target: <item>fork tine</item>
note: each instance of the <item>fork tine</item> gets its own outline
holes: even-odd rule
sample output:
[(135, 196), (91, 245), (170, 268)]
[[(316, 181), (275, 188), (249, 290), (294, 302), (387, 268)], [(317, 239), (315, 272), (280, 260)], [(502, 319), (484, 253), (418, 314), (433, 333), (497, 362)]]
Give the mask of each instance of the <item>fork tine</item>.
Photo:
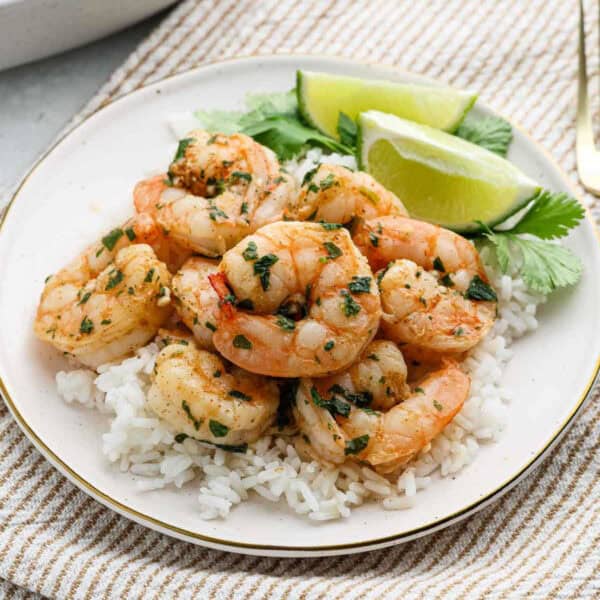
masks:
[(580, 179), (583, 186), (589, 191), (600, 196), (600, 154), (595, 148), (589, 103), (585, 36), (584, 13), (583, 0), (579, 0), (579, 10), (580, 14), (579, 25), (579, 45), (578, 100), (576, 127), (576, 145), (577, 165)]

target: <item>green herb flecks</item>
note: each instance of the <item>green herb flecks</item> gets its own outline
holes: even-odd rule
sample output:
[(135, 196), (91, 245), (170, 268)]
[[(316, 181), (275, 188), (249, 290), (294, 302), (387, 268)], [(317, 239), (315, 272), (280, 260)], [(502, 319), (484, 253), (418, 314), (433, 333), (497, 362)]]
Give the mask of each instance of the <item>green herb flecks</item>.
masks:
[(494, 301), (498, 300), (496, 293), (492, 287), (481, 279), (478, 275), (475, 275), (470, 282), (467, 290), (465, 293), (465, 297), (473, 300)]
[(153, 268), (152, 268), (146, 273), (144, 280), (145, 283), (150, 283), (154, 280), (153, 279), (155, 273), (155, 269)]
[(249, 261), (258, 259), (257, 247), (256, 243), (251, 240), (248, 244), (246, 248), (242, 253), (244, 260)]
[(110, 290), (114, 288), (123, 281), (124, 275), (122, 271), (118, 270), (113, 270), (109, 275), (108, 281), (105, 288), (106, 291)]
[(328, 400), (327, 400), (320, 395), (317, 389), (313, 386), (310, 391), (312, 400), (315, 405), (328, 411), (333, 417), (337, 414), (347, 418), (350, 415), (351, 405), (343, 400), (335, 396)]
[[(107, 248), (110, 251), (112, 251), (120, 238), (125, 234), (121, 228), (115, 228), (101, 239), (103, 246)], [(99, 256), (100, 251), (99, 253), (95, 256)]]
[(252, 349), (252, 343), (243, 335), (239, 334), (234, 337), (233, 342), (233, 346), (237, 348), (244, 349), (248, 349), (246, 350)]
[(253, 270), (255, 275), (259, 276), (261, 286), (264, 291), (268, 290), (270, 285), (270, 267), (280, 260), (275, 254), (267, 254), (258, 259), (254, 264)]
[(368, 293), (370, 292), (371, 281), (371, 277), (367, 276), (353, 276), (352, 281), (348, 284), (348, 288), (353, 294)]
[(209, 428), (214, 437), (225, 437), (229, 431), (229, 427), (215, 420), (209, 419)]
[(93, 331), (94, 327), (93, 322), (86, 316), (85, 315), (80, 324), (80, 333), (83, 334), (89, 334)]
[(352, 297), (348, 291), (344, 290), (340, 292), (343, 297), (343, 301), (341, 305), (341, 308), (345, 316), (348, 317), (356, 316), (360, 311), (361, 307)]
[(326, 259), (333, 260), (337, 258), (343, 254), (342, 250), (338, 246), (332, 242), (324, 242), (323, 245), (326, 249), (327, 253)]
[(281, 314), (277, 316), (277, 325), (285, 331), (291, 331), (295, 330), (296, 324), (295, 326), (295, 321)]
[(358, 454), (364, 450), (368, 445), (370, 437), (368, 434), (364, 434), (364, 435), (354, 438), (346, 442), (344, 451), (345, 455), (354, 455)]

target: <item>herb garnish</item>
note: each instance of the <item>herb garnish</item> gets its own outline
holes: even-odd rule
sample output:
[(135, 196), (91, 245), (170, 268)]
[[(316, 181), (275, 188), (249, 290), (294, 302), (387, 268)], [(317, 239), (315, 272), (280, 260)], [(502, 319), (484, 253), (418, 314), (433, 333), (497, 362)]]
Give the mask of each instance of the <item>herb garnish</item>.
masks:
[(324, 348), (325, 351), (329, 351), (334, 347), (335, 343), (333, 340), (330, 340), (325, 343)]
[(151, 268), (147, 273), (144, 279), (145, 284), (146, 283), (148, 283), (152, 282), (154, 276), (155, 270), (154, 268)]
[(339, 257), (343, 254), (342, 250), (335, 244), (332, 242), (324, 242), (323, 245), (327, 251), (327, 255), (326, 259), (332, 260)]
[(496, 293), (490, 285), (485, 282), (476, 274), (472, 279), (465, 294), (465, 297), (473, 300), (494, 301), (498, 300)]
[(229, 431), (229, 427), (215, 420), (210, 419), (209, 422), (209, 428), (212, 434), (216, 437), (225, 437)]
[(361, 311), (361, 307), (352, 297), (348, 291), (342, 290), (340, 293), (344, 298), (343, 302), (341, 306), (344, 313), (346, 317), (351, 317), (356, 315)]
[(282, 329), (286, 331), (293, 331), (295, 328), (295, 321), (281, 314), (277, 316), (277, 325)]
[(370, 437), (368, 434), (364, 434), (364, 435), (354, 438), (346, 442), (344, 451), (345, 455), (353, 455), (358, 454), (367, 447)]
[(345, 113), (340, 111), (337, 124), (337, 130), (341, 143), (351, 148), (355, 148), (357, 144), (357, 126), (354, 120), (352, 119)]
[(349, 290), (354, 294), (366, 293), (370, 292), (371, 277), (367, 276), (353, 276), (351, 281), (348, 285)]
[(136, 235), (134, 230), (133, 227), (129, 227), (125, 229), (125, 233), (129, 241), (133, 241), (136, 239)]
[[(114, 229), (101, 239), (103, 245), (110, 251), (112, 251), (118, 241), (123, 235), (123, 229), (119, 228)], [(100, 252), (96, 255), (97, 257)]]
[(80, 333), (84, 334), (88, 334), (91, 333), (94, 327), (93, 322), (86, 316), (85, 315), (81, 322), (80, 327)]
[(258, 259), (254, 264), (254, 274), (259, 276), (262, 288), (264, 291), (268, 290), (270, 283), (270, 267), (280, 260), (275, 254), (267, 254)]
[(114, 288), (124, 279), (124, 275), (122, 271), (118, 270), (114, 270), (109, 273), (109, 278), (107, 284), (105, 288), (106, 291), (110, 290)]
[(252, 347), (252, 343), (243, 335), (239, 334), (234, 337), (233, 342), (233, 346), (237, 348), (246, 349), (251, 349)]
[(342, 400), (336, 396), (334, 396), (328, 400), (324, 399), (319, 393), (317, 389), (313, 386), (310, 391), (313, 402), (316, 406), (323, 408), (329, 412), (333, 416), (338, 414), (344, 417), (348, 417), (352, 408), (349, 403)]
[(254, 241), (249, 241), (247, 247), (242, 253), (243, 258), (247, 261), (254, 260), (258, 259), (257, 246)]

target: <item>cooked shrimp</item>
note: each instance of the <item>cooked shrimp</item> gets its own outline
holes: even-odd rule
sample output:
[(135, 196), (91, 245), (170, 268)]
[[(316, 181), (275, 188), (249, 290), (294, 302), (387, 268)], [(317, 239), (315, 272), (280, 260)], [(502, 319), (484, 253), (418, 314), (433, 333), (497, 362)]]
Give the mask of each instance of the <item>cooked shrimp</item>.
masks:
[(472, 243), (453, 232), (431, 224), (401, 217), (384, 217), (361, 224), (354, 237), (355, 243), (367, 257), (372, 268), (376, 270), (386, 267), (378, 276), (383, 307), (382, 328), (387, 337), (399, 343), (408, 344), (420, 350), (448, 353), (463, 352), (470, 349), (484, 337), (493, 325), (496, 313), (495, 293), (487, 282), (487, 277), (477, 250)]
[[(341, 370), (353, 363), (376, 333), (381, 313), (378, 290), (367, 262), (354, 245), (347, 231), (338, 227), (310, 223), (282, 222), (265, 226), (226, 253), (220, 267), (222, 273), (210, 277), (221, 298), (221, 306), (213, 342), (221, 354), (234, 363), (252, 372), (281, 377), (321, 376)], [(231, 301), (235, 296), (237, 307)]]
[(467, 351), (479, 342), (487, 333), (494, 323), (496, 308), (494, 302), (489, 302), (470, 300), (458, 291), (440, 284), (437, 278), (409, 260), (397, 260), (392, 263), (380, 279), (380, 289), (383, 312), (381, 327), (385, 337), (420, 349), (443, 353), (459, 353)]
[(371, 176), (364, 172), (354, 172), (344, 167), (326, 164), (321, 164), (314, 170), (309, 172), (305, 177), (299, 194), (290, 198), (285, 214), (288, 220), (311, 220), (346, 224), (354, 218), (369, 219), (385, 215), (409, 215), (402, 203), (396, 196), (381, 185)]
[(35, 334), (42, 340), (50, 343), (60, 350), (73, 356), (86, 365), (94, 368), (101, 364), (124, 356), (147, 343), (170, 314), (170, 273), (148, 245), (136, 244), (119, 248), (127, 237), (121, 234), (116, 242), (114, 230), (111, 238), (105, 235), (103, 246), (94, 245), (63, 269), (48, 279), (41, 296), (34, 325)]
[(169, 170), (170, 181), (162, 175), (138, 183), (134, 191), (134, 202), (137, 211), (151, 214), (175, 242), (196, 252), (210, 256), (219, 256), (244, 237), (266, 223), (280, 220), (289, 195), (295, 195), (296, 191), (294, 179), (281, 170), (274, 153), (241, 133), (230, 136), (212, 135), (204, 131), (193, 131), (179, 145), (181, 150)]
[(176, 334), (171, 343), (161, 350), (157, 358), (152, 385), (148, 393), (148, 405), (157, 415), (165, 420), (179, 433), (198, 439), (221, 445), (238, 446), (254, 441), (269, 427), (275, 416), (279, 401), (279, 389), (273, 381), (247, 373), (237, 368), (229, 369), (217, 354), (195, 348), (194, 343), (179, 339)]
[(216, 329), (216, 319), (219, 299), (208, 278), (210, 274), (218, 272), (218, 261), (200, 257), (191, 257), (173, 277), (172, 288), (176, 310), (183, 321), (192, 331), (198, 344), (202, 349), (214, 351), (214, 346), (212, 340), (213, 333)]
[(303, 379), (298, 389), (294, 411), (299, 428), (308, 443), (308, 448), (313, 456), (329, 463), (340, 464), (350, 457), (366, 462), (382, 473), (390, 473), (405, 464), (441, 432), (460, 410), (468, 395), (470, 384), (470, 378), (452, 362), (447, 362), (441, 369), (430, 374), (418, 384), (407, 399), (386, 412), (367, 410), (349, 405), (345, 409), (339, 403), (333, 407), (320, 380)]
[(374, 340), (365, 349), (357, 361), (346, 370), (337, 374), (320, 380), (320, 386), (325, 389), (362, 407), (379, 410), (387, 410), (408, 396), (409, 388), (407, 384), (407, 368), (402, 353), (394, 342), (383, 340)]

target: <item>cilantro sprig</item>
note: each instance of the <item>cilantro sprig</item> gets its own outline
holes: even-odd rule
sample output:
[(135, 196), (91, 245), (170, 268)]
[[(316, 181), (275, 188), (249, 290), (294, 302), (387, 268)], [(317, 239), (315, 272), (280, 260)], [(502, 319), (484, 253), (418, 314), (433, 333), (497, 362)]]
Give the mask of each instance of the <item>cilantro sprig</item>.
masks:
[(454, 135), (485, 148), (505, 158), (513, 136), (511, 124), (498, 117), (489, 117), (479, 118), (468, 116), (458, 128)]
[(582, 262), (570, 250), (551, 241), (565, 237), (584, 217), (584, 209), (576, 200), (563, 193), (554, 194), (546, 190), (541, 190), (533, 199), (527, 211), (519, 221), (508, 229), (500, 227), (492, 229), (482, 223), (483, 235), (494, 250), (501, 272), (507, 273), (511, 265), (518, 261), (520, 275), (531, 290), (547, 295), (558, 288), (573, 285), (579, 280), (582, 270)]
[(207, 130), (228, 133), (239, 131), (253, 138), (258, 142), (272, 149), (278, 156), (280, 160), (288, 160), (299, 154), (308, 146), (320, 146), (333, 152), (348, 154), (353, 153), (353, 148), (346, 144), (338, 142), (302, 121), (298, 108), (295, 89), (288, 92), (268, 94), (255, 94), (247, 96), (246, 103), (251, 111), (244, 113), (237, 111), (197, 111), (195, 115)]

